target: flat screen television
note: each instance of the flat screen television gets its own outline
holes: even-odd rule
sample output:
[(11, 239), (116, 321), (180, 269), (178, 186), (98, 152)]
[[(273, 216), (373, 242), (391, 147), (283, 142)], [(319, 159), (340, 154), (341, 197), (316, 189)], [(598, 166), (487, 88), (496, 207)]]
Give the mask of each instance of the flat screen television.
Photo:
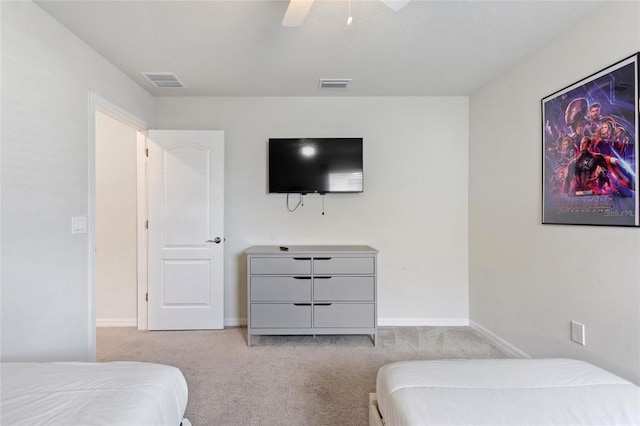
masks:
[(356, 193), (363, 192), (363, 138), (270, 138), (268, 149), (268, 181), (269, 193)]

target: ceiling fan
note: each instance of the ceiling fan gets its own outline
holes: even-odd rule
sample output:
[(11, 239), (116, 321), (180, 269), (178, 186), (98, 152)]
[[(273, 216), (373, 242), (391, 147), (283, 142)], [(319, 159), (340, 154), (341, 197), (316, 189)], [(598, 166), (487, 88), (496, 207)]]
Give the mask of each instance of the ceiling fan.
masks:
[[(282, 26), (292, 27), (301, 25), (304, 20), (314, 1), (315, 0), (290, 0), (282, 22)], [(394, 11), (398, 11), (407, 4), (410, 0), (380, 0), (386, 5)]]

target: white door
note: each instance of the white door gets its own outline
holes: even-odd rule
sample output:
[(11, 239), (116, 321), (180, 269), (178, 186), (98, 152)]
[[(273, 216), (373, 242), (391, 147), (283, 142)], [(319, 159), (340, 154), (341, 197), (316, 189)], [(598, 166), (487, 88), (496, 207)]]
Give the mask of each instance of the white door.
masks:
[(222, 329), (224, 316), (223, 281), (224, 240), (223, 227), (224, 153), (224, 133), (220, 131), (178, 131), (152, 130), (148, 133), (148, 251), (148, 330)]

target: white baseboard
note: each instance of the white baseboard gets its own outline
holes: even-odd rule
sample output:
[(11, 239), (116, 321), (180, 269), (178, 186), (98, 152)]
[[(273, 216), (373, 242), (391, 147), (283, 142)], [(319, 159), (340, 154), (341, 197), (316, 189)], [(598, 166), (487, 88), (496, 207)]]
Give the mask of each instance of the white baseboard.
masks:
[(247, 324), (247, 319), (245, 318), (225, 318), (224, 321), (224, 326), (227, 327), (231, 327), (246, 326)]
[(470, 327), (491, 341), (504, 351), (511, 356), (515, 358), (532, 358), (530, 356), (505, 340), (501, 338), (492, 332), (481, 325), (475, 322), (470, 320), (469, 322)]
[(99, 318), (96, 318), (96, 327), (137, 327), (137, 318), (125, 319), (100, 318)]
[(378, 326), (469, 326), (469, 320), (465, 318), (378, 318)]

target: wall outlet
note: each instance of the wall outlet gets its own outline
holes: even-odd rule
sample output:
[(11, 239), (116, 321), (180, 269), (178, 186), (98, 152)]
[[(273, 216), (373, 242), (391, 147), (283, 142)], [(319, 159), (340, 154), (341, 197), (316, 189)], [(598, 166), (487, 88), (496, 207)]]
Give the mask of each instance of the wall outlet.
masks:
[(585, 345), (585, 326), (582, 324), (575, 321), (571, 321), (571, 340), (582, 345)]

